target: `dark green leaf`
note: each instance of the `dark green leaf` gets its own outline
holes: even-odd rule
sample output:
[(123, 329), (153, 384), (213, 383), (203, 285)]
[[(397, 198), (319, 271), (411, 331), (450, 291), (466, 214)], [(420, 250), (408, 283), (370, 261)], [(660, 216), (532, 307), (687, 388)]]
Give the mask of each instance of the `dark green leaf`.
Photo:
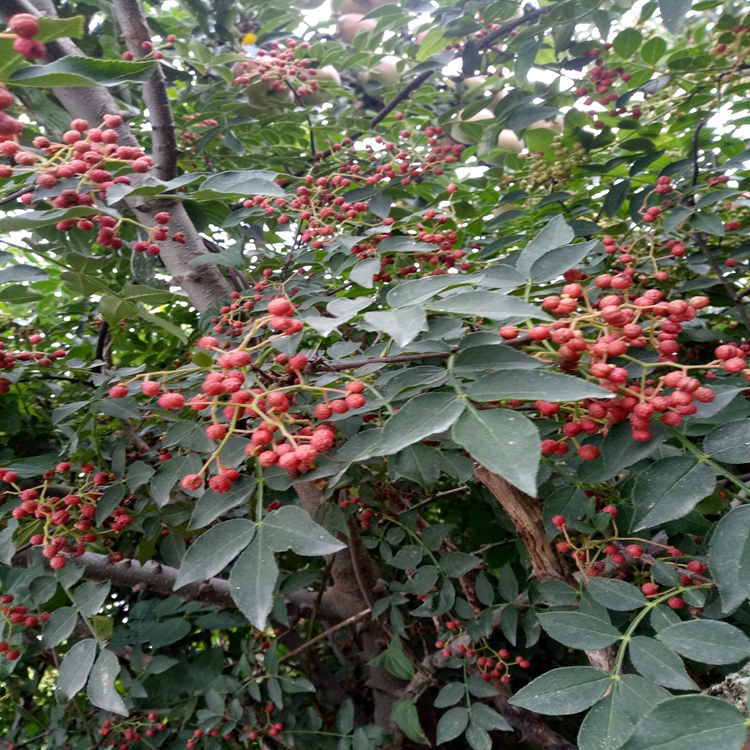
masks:
[(435, 708), (446, 708), (455, 704), (464, 698), (466, 689), (463, 682), (454, 682), (448, 684), (442, 688), (434, 702)]
[(291, 549), (298, 554), (310, 556), (332, 554), (346, 547), (344, 543), (339, 541), (311, 519), (308, 513), (298, 506), (284, 506), (267, 515), (261, 524), (263, 531), (263, 543), (276, 553)]
[(364, 314), (364, 321), (376, 330), (389, 334), (399, 347), (404, 347), (413, 341), (420, 332), (427, 330), (427, 319), (424, 309), (417, 305), (413, 305), (395, 310), (376, 312), (368, 312)]
[(531, 278), (531, 269), (538, 260), (548, 253), (562, 246), (570, 243), (574, 238), (574, 231), (567, 223), (562, 215), (555, 215), (531, 242), (521, 251), (516, 264), (517, 271), (525, 278)]
[(429, 393), (417, 397), (407, 402), (385, 425), (382, 436), (382, 448), (385, 455), (393, 454), (412, 444), (420, 441), (436, 433), (444, 432), (456, 422), (466, 406), (465, 400), (457, 399), (454, 395), (445, 393)]
[(74, 629), (77, 621), (78, 613), (73, 607), (61, 607), (52, 613), (48, 621), (44, 624), (42, 632), (42, 642), (46, 648), (52, 648), (63, 642), (70, 636)]
[(692, 620), (675, 624), (660, 631), (657, 635), (658, 639), (682, 655), (699, 662), (710, 664), (730, 664), (747, 659), (750, 654), (750, 640), (742, 631), (726, 622), (710, 620)]
[(279, 572), (272, 550), (263, 541), (263, 524), (260, 524), (256, 537), (235, 563), (230, 574), (229, 581), (232, 598), (240, 610), (257, 629), (266, 628), (267, 619), (273, 607), (273, 593)]
[(95, 660), (97, 645), (96, 639), (90, 638), (78, 642), (67, 653), (60, 667), (57, 685), (57, 689), (66, 699), (70, 699), (80, 691), (85, 685)]
[(659, 703), (643, 717), (626, 743), (621, 746), (623, 750), (704, 750), (709, 747), (721, 748), (721, 750), (741, 750), (747, 738), (747, 729), (744, 715), (728, 702), (717, 698), (701, 695), (674, 697)]
[(440, 745), (449, 742), (462, 734), (468, 725), (469, 719), (469, 713), (467, 709), (462, 707), (457, 707), (451, 709), (441, 716), (437, 728), (437, 744)]
[(79, 586), (74, 593), (74, 604), (83, 617), (87, 617), (98, 613), (101, 609), (111, 589), (111, 585), (109, 581), (101, 583), (86, 582)]
[(715, 471), (707, 465), (691, 456), (675, 456), (656, 461), (644, 472), (637, 477), (632, 496), (632, 501), (636, 509), (632, 527), (634, 531), (659, 525), (686, 516), (704, 498), (713, 492), (715, 485)]
[(468, 572), (473, 569), (481, 562), (480, 559), (470, 554), (458, 552), (446, 552), (440, 558), (440, 567), (444, 575), (451, 577), (459, 577), (464, 575)]
[(750, 419), (739, 419), (720, 426), (710, 432), (704, 441), (703, 450), (715, 460), (726, 463), (735, 464), (750, 462)]
[(499, 713), (483, 703), (473, 703), (470, 709), (470, 719), (473, 724), (486, 731), (494, 730), (507, 731), (513, 731), (511, 726)]
[(530, 495), (536, 495), (536, 478), (541, 453), (540, 440), (535, 424), (519, 413), (501, 409), (485, 410), (480, 411), (472, 408), (464, 412), (453, 427), (452, 432), (453, 439), (470, 453), (472, 457), (488, 469), (498, 474), (515, 486)]
[(256, 524), (248, 519), (233, 519), (218, 524), (197, 538), (188, 548), (179, 570), (174, 586), (176, 590), (196, 580), (205, 580), (216, 575), (249, 545), (255, 535)]
[(104, 493), (99, 499), (96, 508), (95, 522), (97, 526), (102, 526), (106, 520), (125, 497), (125, 485), (121, 483), (117, 483), (107, 488)]
[(617, 611), (628, 611), (640, 608), (646, 604), (646, 598), (640, 590), (633, 585), (621, 580), (604, 578), (589, 578), (586, 588), (594, 599), (609, 609)]
[(709, 544), (709, 560), (712, 574), (718, 586), (722, 602), (722, 612), (729, 613), (737, 609), (750, 594), (750, 577), (740, 574), (741, 561), (750, 553), (750, 504), (734, 508), (715, 525)]
[(420, 724), (415, 701), (396, 701), (393, 705), (390, 718), (404, 733), (409, 739), (419, 744), (430, 744), (425, 735)]
[(533, 400), (541, 399), (553, 402), (565, 402), (582, 400), (588, 398), (606, 398), (612, 395), (599, 386), (577, 377), (543, 370), (507, 370), (487, 374), (469, 386), (468, 393), (471, 398), (480, 401), (496, 401), (504, 399)]
[(604, 201), (603, 208), (608, 217), (612, 217), (619, 211), (627, 198), (631, 184), (630, 180), (622, 180), (611, 187)]
[(542, 627), (551, 637), (569, 647), (586, 650), (598, 650), (611, 645), (621, 638), (619, 631), (611, 625), (596, 617), (578, 612), (549, 612), (538, 615)]
[(565, 667), (548, 671), (523, 688), (510, 699), (510, 703), (538, 713), (550, 715), (564, 715), (577, 713), (586, 709), (598, 702), (604, 695), (611, 683), (612, 677), (605, 671), (591, 667)]
[(505, 295), (500, 292), (484, 291), (470, 291), (453, 294), (442, 299), (425, 302), (425, 306), (428, 310), (447, 313), (500, 320), (512, 317), (526, 317), (539, 320), (550, 320), (549, 316), (541, 308), (526, 302), (518, 298)]
[(228, 195), (264, 195), (278, 197), (285, 196), (284, 189), (275, 183), (276, 173), (262, 170), (239, 170), (235, 171), (225, 171), (209, 177), (201, 184), (200, 188), (195, 195), (200, 199), (212, 197), (216, 194), (221, 196)]
[(633, 664), (640, 674), (667, 688), (690, 691), (699, 689), (686, 673), (682, 660), (677, 653), (667, 646), (654, 639), (642, 636), (635, 636), (628, 645), (628, 653)]

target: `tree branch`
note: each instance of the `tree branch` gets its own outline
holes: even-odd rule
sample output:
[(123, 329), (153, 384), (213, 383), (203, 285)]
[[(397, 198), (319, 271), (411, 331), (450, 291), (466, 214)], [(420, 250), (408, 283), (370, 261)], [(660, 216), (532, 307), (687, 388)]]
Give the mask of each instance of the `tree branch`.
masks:
[(750, 332), (750, 317), (742, 300), (743, 295), (738, 294), (733, 284), (724, 276), (721, 268), (710, 249), (701, 232), (696, 232), (691, 235), (702, 252), (714, 272), (725, 289), (727, 294), (734, 304), (747, 331)]
[(3, 206), (16, 200), (26, 194), (34, 192), (35, 188), (35, 184), (21, 189), (9, 195), (4, 198), (0, 199), (0, 206)]
[[(202, 239), (189, 217), (181, 201), (132, 197), (124, 200), (126, 207), (138, 214), (138, 220), (147, 225), (157, 225), (154, 216), (161, 211), (167, 211), (171, 214), (170, 229), (172, 234), (182, 232), (185, 236), (185, 245), (170, 239), (161, 242), (161, 258), (175, 285), (180, 286), (198, 311), (203, 312), (230, 293), (232, 289), (216, 265), (205, 265), (198, 269), (188, 265), (190, 260), (205, 254)], [(85, 87), (79, 88), (59, 87), (51, 89), (71, 117), (86, 119), (90, 124), (98, 126), (107, 114), (114, 114), (120, 111), (119, 104), (107, 88), (101, 87)], [(28, 13), (56, 18), (57, 14), (51, 3), (35, 0), (44, 7), (41, 12), (28, 0), (0, 0), (0, 15), (6, 19), (16, 13)], [(50, 63), (68, 55), (86, 56), (68, 37), (46, 42), (47, 53), (43, 62)], [(120, 137), (119, 144), (134, 147), (140, 145), (125, 122), (118, 130)], [(149, 175), (134, 175), (132, 179), (135, 186)], [(154, 131), (154, 144), (167, 142)]]
[[(477, 479), (489, 489), (509, 516), (528, 551), (535, 577), (540, 580), (559, 580), (575, 587), (578, 585), (561, 555), (553, 548), (547, 537), (543, 522), (542, 507), (538, 500), (523, 493), (501, 477), (478, 464), (474, 471)], [(585, 652), (592, 666), (598, 667), (610, 672), (614, 669), (614, 655), (611, 648)]]
[(371, 612), (371, 608), (368, 608), (352, 616), (312, 638), (308, 640), (303, 644), (281, 657), (279, 661), (282, 662), (292, 658), (303, 652), (316, 643), (326, 638), (335, 632), (357, 621)]
[[(177, 174), (178, 148), (175, 124), (167, 90), (167, 83), (161, 64), (157, 63), (155, 70), (142, 89), (143, 98), (149, 112), (149, 118), (152, 130), (154, 169), (158, 177), (165, 181), (173, 179)], [(113, 8), (127, 46), (135, 59), (145, 57), (146, 53), (141, 44), (151, 41), (151, 33), (138, 0), (113, 0)]]

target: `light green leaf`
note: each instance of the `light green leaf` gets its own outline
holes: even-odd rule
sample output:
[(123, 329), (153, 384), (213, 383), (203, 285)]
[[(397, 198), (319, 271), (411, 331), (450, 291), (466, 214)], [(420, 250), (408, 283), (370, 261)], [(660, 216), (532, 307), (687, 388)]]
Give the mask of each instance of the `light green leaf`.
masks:
[(698, 687), (687, 674), (682, 660), (674, 650), (654, 639), (643, 636), (635, 636), (628, 645), (628, 654), (635, 668), (645, 677), (665, 687), (680, 690), (698, 690)]
[(619, 631), (608, 623), (594, 616), (573, 611), (544, 612), (538, 616), (542, 627), (551, 637), (569, 647), (584, 650), (598, 650), (611, 645), (621, 638)]
[(386, 311), (368, 312), (364, 314), (364, 321), (374, 329), (388, 334), (396, 343), (400, 347), (405, 347), (414, 340), (420, 332), (427, 330), (427, 319), (423, 307), (412, 305), (394, 310)]
[(47, 88), (58, 87), (79, 87), (116, 86), (127, 82), (144, 83), (149, 80), (153, 71), (158, 63), (154, 60), (140, 61), (104, 60), (81, 56), (67, 56), (44, 65), (31, 65), (16, 71), (9, 78), (10, 83), (26, 86)]
[(125, 716), (129, 715), (128, 711), (122, 698), (117, 691), (114, 684), (120, 669), (119, 661), (116, 655), (111, 651), (104, 649), (100, 653), (92, 669), (88, 682), (88, 697), (92, 704), (103, 710)]
[(543, 370), (504, 370), (485, 375), (470, 385), (467, 392), (472, 399), (483, 401), (496, 401), (506, 399), (531, 400), (543, 400), (555, 402), (579, 401), (588, 398), (607, 398), (613, 395), (599, 386), (577, 377)]
[(230, 574), (229, 581), (232, 599), (243, 614), (247, 617), (251, 624), (260, 630), (265, 629), (273, 604), (273, 595), (279, 572), (272, 550), (264, 542), (263, 524), (260, 524), (256, 537), (235, 563)]
[(85, 685), (95, 660), (97, 645), (96, 639), (90, 638), (78, 642), (67, 653), (60, 667), (57, 688), (66, 699), (70, 699), (80, 691)]
[(699, 662), (707, 664), (731, 664), (747, 659), (750, 654), (750, 640), (742, 631), (726, 622), (711, 620), (691, 620), (678, 623), (662, 630), (657, 635), (658, 639), (682, 655)]

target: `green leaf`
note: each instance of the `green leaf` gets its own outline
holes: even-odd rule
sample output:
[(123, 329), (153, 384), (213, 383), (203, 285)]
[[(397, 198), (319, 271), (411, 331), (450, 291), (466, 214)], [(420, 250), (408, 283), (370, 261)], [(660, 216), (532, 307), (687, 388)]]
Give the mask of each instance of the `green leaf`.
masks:
[(564, 611), (560, 612), (550, 612), (539, 614), (539, 620), (542, 627), (549, 636), (567, 646), (584, 650), (598, 650), (611, 645), (621, 638), (619, 631), (608, 623), (603, 621), (596, 617), (578, 612)]
[(92, 669), (88, 682), (88, 697), (92, 704), (103, 710), (125, 716), (129, 715), (128, 711), (122, 698), (117, 691), (114, 684), (120, 670), (120, 665), (117, 656), (111, 651), (104, 649), (100, 653)]
[(189, 524), (189, 529), (202, 529), (230, 510), (242, 504), (252, 495), (257, 483), (255, 477), (242, 476), (239, 481), (234, 483), (228, 493), (218, 493), (211, 489), (206, 490), (196, 503)]
[(74, 593), (74, 605), (83, 617), (92, 616), (100, 611), (111, 589), (111, 584), (108, 580), (102, 583), (86, 582), (77, 587)]
[(575, 235), (574, 230), (568, 225), (563, 216), (558, 214), (552, 218), (533, 240), (521, 251), (516, 264), (517, 271), (525, 278), (531, 278), (531, 270), (534, 263), (544, 256), (557, 248), (570, 243)]
[(53, 611), (48, 621), (44, 624), (42, 632), (42, 642), (45, 648), (52, 648), (63, 642), (70, 636), (74, 629), (77, 621), (78, 613), (73, 607), (61, 607)]
[(489, 581), (484, 571), (480, 571), (477, 575), (475, 585), (476, 596), (483, 605), (491, 607), (494, 603), (495, 600), (494, 589), (492, 585)]
[(206, 580), (216, 575), (249, 545), (255, 534), (256, 524), (248, 519), (233, 519), (218, 524), (212, 527), (189, 546), (183, 560), (174, 586), (176, 590), (196, 580)]
[(622, 206), (627, 198), (631, 184), (630, 179), (620, 181), (612, 186), (606, 196), (603, 205), (604, 212), (610, 217), (615, 216)]
[(263, 195), (275, 197), (283, 197), (286, 191), (274, 181), (278, 175), (273, 172), (261, 170), (232, 170), (209, 176), (193, 194), (199, 201), (219, 196), (230, 195), (234, 196)]
[(472, 675), (468, 677), (466, 685), (471, 695), (478, 698), (485, 698), (497, 696), (499, 693), (493, 686), (476, 676)]
[(382, 240), (378, 245), (378, 249), (381, 253), (386, 254), (402, 252), (432, 252), (435, 248), (430, 244), (418, 241), (408, 236), (391, 235)]
[(515, 108), (503, 122), (503, 127), (512, 130), (522, 130), (539, 121), (555, 117), (561, 113), (557, 108), (543, 105), (532, 105)]
[(674, 697), (659, 703), (643, 717), (628, 740), (623, 746), (622, 750), (694, 750), (702, 750), (713, 747), (723, 750), (741, 750), (747, 738), (747, 729), (744, 716), (729, 702), (713, 697), (700, 695)]
[(711, 467), (691, 456), (675, 456), (656, 461), (644, 472), (638, 475), (633, 490), (632, 499), (635, 509), (632, 530), (636, 531), (655, 526), (683, 517), (695, 508), (698, 502), (712, 493), (715, 487), (715, 472)]
[(537, 429), (533, 422), (520, 413), (502, 409), (480, 410), (470, 408), (463, 413), (452, 429), (453, 440), (467, 450), (474, 459), (490, 470), (498, 474), (519, 489), (530, 495), (536, 495), (536, 479), (541, 452), (540, 441)]
[(0, 271), (0, 284), (12, 282), (31, 282), (44, 280), (49, 278), (49, 274), (42, 269), (27, 264), (19, 263), (10, 266)]
[(43, 293), (20, 284), (16, 284), (0, 289), (0, 301), (12, 304), (26, 304), (35, 302), (46, 297)]
[(287, 505), (275, 510), (268, 514), (259, 526), (263, 533), (263, 542), (271, 551), (280, 552), (291, 549), (299, 555), (312, 556), (332, 554), (346, 548), (346, 544), (339, 541), (323, 528), (312, 520), (307, 512), (300, 507)]
[(519, 588), (517, 579), (510, 564), (506, 564), (501, 570), (498, 581), (498, 591), (505, 602), (515, 602), (519, 594)]
[(590, 241), (563, 246), (545, 254), (534, 262), (530, 270), (530, 278), (536, 283), (551, 281), (572, 268), (576, 267), (592, 252), (600, 246), (599, 240), (590, 240)]
[(470, 721), (480, 728), (486, 731), (494, 730), (507, 731), (514, 731), (511, 726), (499, 713), (483, 703), (473, 703), (470, 709)]
[(480, 401), (496, 401), (505, 399), (534, 400), (540, 399), (555, 402), (579, 401), (588, 398), (604, 398), (611, 397), (611, 393), (600, 387), (581, 378), (543, 370), (507, 370), (487, 374), (470, 385), (467, 391), (471, 398)]
[(127, 467), (127, 476), (125, 481), (129, 491), (132, 492), (141, 486), (148, 483), (156, 470), (143, 461), (137, 461)]
[(709, 559), (711, 572), (720, 592), (723, 612), (728, 614), (738, 608), (750, 594), (750, 577), (746, 573), (742, 575), (740, 569), (741, 562), (750, 552), (750, 504), (734, 508), (714, 526), (709, 545)]
[(125, 497), (125, 485), (121, 483), (117, 483), (107, 488), (97, 503), (96, 510), (95, 522), (97, 526), (102, 526), (106, 520)]
[(158, 507), (162, 507), (168, 503), (175, 485), (182, 477), (190, 473), (195, 473), (200, 469), (202, 462), (196, 454), (186, 456), (176, 456), (160, 466), (151, 480), (150, 485), (152, 498)]
[(468, 725), (469, 719), (469, 713), (467, 709), (462, 707), (456, 707), (451, 709), (441, 716), (437, 726), (437, 746), (449, 742), (462, 734)]
[(611, 683), (612, 676), (603, 670), (590, 667), (566, 667), (550, 670), (523, 688), (510, 699), (508, 703), (539, 713), (549, 715), (565, 715), (577, 713), (590, 707), (599, 701), (604, 695)]
[(419, 44), (419, 48), (416, 55), (416, 60), (421, 62), (425, 60), (446, 47), (451, 40), (445, 37), (445, 30), (439, 26), (432, 27)]
[(658, 2), (663, 24), (673, 35), (678, 33), (692, 5), (692, 0), (658, 0)]
[(710, 235), (721, 237), (725, 235), (724, 223), (719, 215), (703, 211), (692, 215), (689, 222), (692, 228)]
[(454, 682), (448, 684), (442, 688), (434, 702), (435, 708), (445, 708), (454, 705), (464, 698), (466, 689), (463, 682)]
[(739, 419), (717, 427), (708, 434), (703, 443), (703, 451), (717, 461), (733, 464), (745, 463), (750, 462), (750, 419)]
[(376, 312), (368, 312), (364, 314), (364, 321), (374, 329), (388, 334), (396, 343), (400, 347), (406, 347), (421, 332), (427, 330), (427, 320), (424, 308), (414, 305), (395, 310)]
[(579, 750), (616, 750), (630, 736), (643, 715), (658, 703), (671, 697), (668, 691), (637, 675), (621, 675), (620, 679), (615, 682), (612, 691), (589, 711), (581, 725), (578, 737)]
[(57, 689), (66, 699), (70, 699), (80, 691), (85, 685), (95, 660), (97, 645), (96, 639), (90, 638), (78, 642), (67, 653), (60, 667), (57, 685)]
[(609, 609), (617, 611), (630, 611), (646, 605), (646, 598), (638, 588), (624, 581), (613, 579), (589, 577), (586, 588), (594, 599)]
[(407, 545), (400, 548), (390, 564), (394, 567), (401, 570), (408, 570), (416, 568), (422, 559), (424, 553), (421, 547), (414, 545)]
[(626, 28), (616, 36), (613, 42), (613, 48), (615, 53), (622, 58), (629, 58), (637, 51), (641, 44), (642, 40), (642, 34), (637, 29), (631, 28)]
[(38, 20), (39, 26), (39, 30), (34, 38), (42, 43), (65, 37), (74, 38), (80, 38), (84, 36), (84, 24), (85, 20), (84, 16), (79, 15), (66, 18), (54, 18), (40, 17)]
[(654, 639), (643, 636), (635, 636), (628, 645), (628, 654), (635, 668), (645, 677), (667, 688), (690, 691), (699, 689), (686, 673), (682, 660), (674, 650)]
[(66, 56), (48, 64), (42, 65), (31, 65), (16, 71), (9, 78), (10, 84), (21, 84), (25, 86), (48, 88), (57, 87), (75, 87), (116, 86), (127, 82), (144, 83), (149, 80), (157, 64), (155, 60), (141, 61), (105, 60), (79, 56)]
[(742, 631), (726, 622), (711, 620), (692, 620), (678, 623), (662, 630), (657, 635), (658, 639), (682, 655), (699, 662), (710, 664), (730, 664), (747, 659), (750, 654), (750, 640)]
[(500, 292), (484, 291), (469, 291), (454, 294), (438, 300), (425, 302), (425, 307), (432, 311), (500, 320), (512, 317), (530, 318), (540, 320), (550, 320), (549, 316), (541, 308), (526, 302), (516, 297), (508, 296)]
[(261, 630), (266, 627), (268, 617), (273, 607), (273, 594), (279, 572), (273, 552), (263, 541), (263, 524), (260, 524), (255, 538), (235, 563), (230, 574), (229, 581), (232, 598), (239, 609), (255, 627)]
[(354, 706), (351, 698), (347, 698), (341, 706), (336, 716), (336, 730), (342, 734), (350, 734), (354, 725)]
[(587, 498), (583, 490), (573, 485), (559, 488), (545, 499), (543, 509), (543, 519), (548, 538), (551, 542), (561, 531), (550, 520), (557, 515), (563, 515), (570, 524), (580, 519), (585, 515)]
[(543, 364), (537, 359), (515, 349), (505, 346), (493, 344), (471, 347), (457, 353), (454, 365), (454, 371), (458, 374), (483, 373), (488, 370), (529, 369), (537, 369)]
[(661, 36), (654, 36), (643, 44), (640, 53), (641, 58), (649, 65), (656, 65), (666, 52), (667, 50), (667, 43)]
[(396, 701), (393, 705), (390, 718), (404, 733), (411, 740), (419, 744), (430, 744), (425, 735), (420, 724), (415, 701)]
[(382, 667), (386, 669), (392, 674), (400, 679), (407, 680), (413, 679), (415, 672), (410, 660), (405, 653), (401, 639), (397, 635), (390, 642), (386, 650), (374, 659), (370, 661), (370, 665)]
[(466, 406), (466, 401), (447, 393), (428, 393), (410, 400), (395, 414), (390, 418), (383, 429), (381, 445), (384, 455), (390, 455), (399, 451), (432, 435), (446, 431), (456, 422)]
[(440, 556), (440, 568), (445, 576), (452, 577), (461, 577), (478, 566), (481, 561), (478, 557), (470, 554), (458, 552), (447, 552)]

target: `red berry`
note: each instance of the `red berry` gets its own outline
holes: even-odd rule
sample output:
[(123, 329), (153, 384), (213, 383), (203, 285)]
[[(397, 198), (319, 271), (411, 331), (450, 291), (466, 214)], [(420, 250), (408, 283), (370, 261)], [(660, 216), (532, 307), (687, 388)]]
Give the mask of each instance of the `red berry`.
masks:
[(551, 523), (558, 528), (564, 527), (566, 523), (565, 517), (561, 515), (556, 515), (551, 518)]
[(674, 596), (676, 597), (670, 597), (667, 601), (667, 605), (671, 608), (676, 610), (684, 608), (685, 604), (684, 600), (680, 597)]
[(636, 544), (626, 546), (626, 550), (632, 557), (638, 558), (642, 556), (644, 551), (641, 546)]

